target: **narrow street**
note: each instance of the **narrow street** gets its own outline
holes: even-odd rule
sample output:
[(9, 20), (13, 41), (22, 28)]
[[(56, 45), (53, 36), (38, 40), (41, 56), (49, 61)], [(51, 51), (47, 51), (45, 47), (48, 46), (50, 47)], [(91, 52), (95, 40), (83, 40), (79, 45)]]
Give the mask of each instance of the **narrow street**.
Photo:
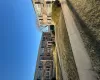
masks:
[(33, 79), (38, 80), (83, 80), (100, 80), (100, 33), (99, 35), (100, 29), (99, 30), (100, 22), (100, 2), (96, 0), (32, 0), (32, 2), (34, 5), (35, 10), (37, 17), (37, 21), (39, 30), (41, 31), (43, 35), (42, 36), (39, 51), (38, 50), (39, 57), (38, 55), (39, 60), (36, 65), (35, 78)]
[(73, 55), (73, 54), (69, 40), (68, 34), (67, 31), (66, 26), (63, 15), (62, 10), (61, 12), (59, 21), (59, 25), (58, 23), (57, 27), (55, 27), (55, 31), (56, 45), (57, 50), (58, 54), (58, 58), (59, 58), (60, 65), (62, 72), (63, 80), (79, 80), (79, 78), (76, 66), (75, 61)]

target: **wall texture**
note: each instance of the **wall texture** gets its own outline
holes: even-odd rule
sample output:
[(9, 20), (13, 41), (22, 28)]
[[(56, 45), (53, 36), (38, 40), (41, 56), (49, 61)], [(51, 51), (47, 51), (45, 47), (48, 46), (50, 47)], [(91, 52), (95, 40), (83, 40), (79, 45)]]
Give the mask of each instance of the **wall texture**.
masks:
[(57, 48), (59, 61), (62, 73), (63, 79), (64, 80), (79, 80), (79, 76), (77, 70), (77, 69), (74, 58), (70, 43), (67, 31), (66, 26), (64, 19), (63, 13), (61, 12), (58, 26), (56, 27), (55, 28), (55, 36)]
[(69, 7), (72, 11), (76, 19), (80, 25), (79, 29), (85, 45), (89, 53), (89, 55), (91, 59), (92, 64), (95, 71), (97, 72), (98, 78), (100, 80), (100, 0), (67, 0), (67, 3)]
[(75, 9), (76, 11), (79, 15), (86, 25), (96, 38), (96, 40), (100, 40), (100, 1), (98, 0), (69, 0), (72, 5)]

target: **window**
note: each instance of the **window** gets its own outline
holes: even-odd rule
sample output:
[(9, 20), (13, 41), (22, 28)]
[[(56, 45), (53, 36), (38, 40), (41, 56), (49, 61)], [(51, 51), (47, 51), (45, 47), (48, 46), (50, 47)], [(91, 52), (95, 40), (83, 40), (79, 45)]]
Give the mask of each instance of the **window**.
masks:
[(51, 68), (48, 66), (46, 66), (46, 68)]
[(50, 44), (53, 42), (48, 42)]
[(43, 37), (42, 41), (45, 41), (45, 37)]
[(48, 69), (47, 67), (47, 71), (50, 71), (49, 67)]
[(35, 4), (40, 4), (40, 2), (35, 2)]
[(50, 20), (52, 19), (48, 19), (46, 20)]
[(41, 48), (44, 48), (45, 46), (45, 41), (42, 41), (41, 46)]
[(39, 66), (39, 68), (42, 68), (42, 66)]
[(38, 21), (41, 23), (44, 21), (40, 20)]
[(49, 4), (52, 2), (48, 1), (45, 3)]
[(39, 15), (38, 17), (42, 18), (40, 17), (43, 17)]
[(46, 72), (46, 79), (49, 79), (49, 72)]
[(50, 17), (52, 16), (48, 16), (46, 17)]
[(48, 38), (48, 41), (52, 41), (52, 38)]
[(47, 77), (49, 74), (49, 72), (46, 72)]
[(36, 80), (40, 80), (42, 79), (38, 79)]
[(48, 53), (52, 52), (50, 51), (52, 50), (48, 49)]
[(50, 56), (50, 54), (47, 54), (47, 56)]
[(39, 56), (44, 56), (42, 54)]
[(40, 19), (38, 20), (42, 20), (44, 19)]
[(41, 52), (44, 53), (44, 49), (43, 47)]
[(48, 48), (51, 48), (51, 45), (48, 45)]
[(47, 79), (49, 79), (49, 76), (46, 76)]

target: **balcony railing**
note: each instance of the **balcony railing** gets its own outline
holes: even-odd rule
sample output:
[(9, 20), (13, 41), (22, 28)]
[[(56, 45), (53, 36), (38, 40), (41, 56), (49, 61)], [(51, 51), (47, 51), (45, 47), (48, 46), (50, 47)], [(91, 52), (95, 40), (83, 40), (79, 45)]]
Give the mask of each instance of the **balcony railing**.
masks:
[(51, 56), (43, 56), (42, 55), (41, 60), (53, 60), (53, 57)]

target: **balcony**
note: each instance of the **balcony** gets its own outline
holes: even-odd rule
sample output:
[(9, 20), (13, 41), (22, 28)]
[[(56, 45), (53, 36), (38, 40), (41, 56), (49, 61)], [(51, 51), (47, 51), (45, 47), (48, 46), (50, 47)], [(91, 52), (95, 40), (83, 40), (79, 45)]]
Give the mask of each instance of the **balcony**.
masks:
[(53, 57), (51, 56), (42, 56), (41, 59), (41, 61), (48, 60), (53, 60)]

